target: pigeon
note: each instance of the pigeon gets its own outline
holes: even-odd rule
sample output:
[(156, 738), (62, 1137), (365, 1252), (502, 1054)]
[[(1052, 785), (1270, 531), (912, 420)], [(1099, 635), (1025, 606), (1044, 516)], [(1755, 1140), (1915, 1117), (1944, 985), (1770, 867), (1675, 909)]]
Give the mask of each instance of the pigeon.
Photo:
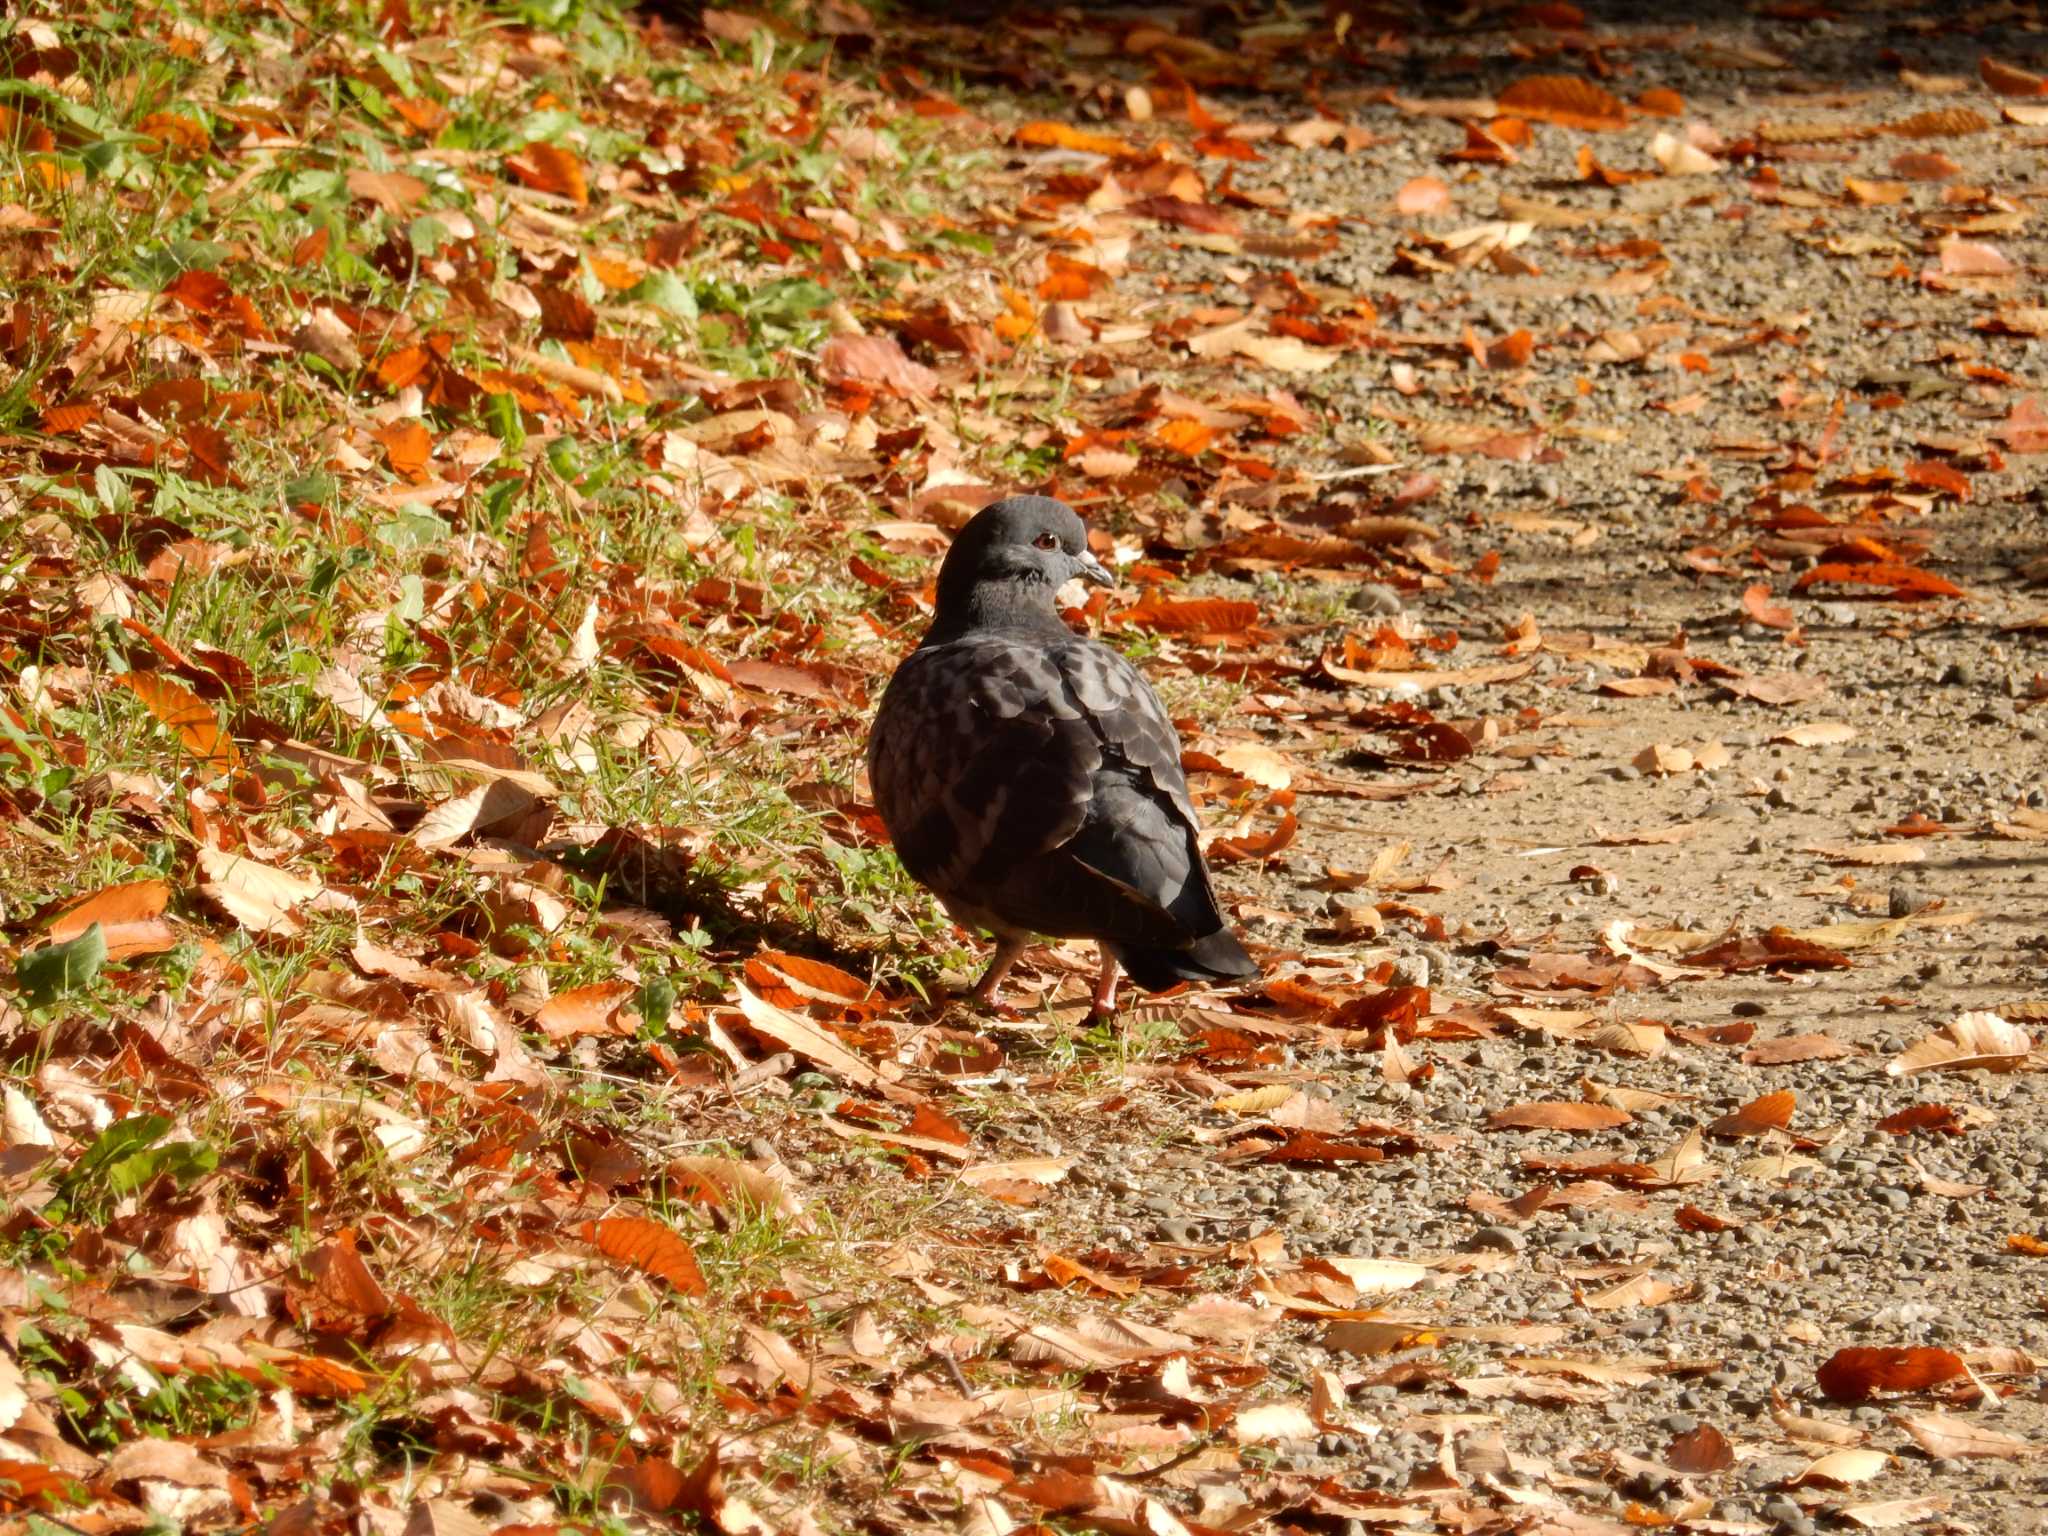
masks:
[(873, 797), (903, 865), (961, 924), (993, 933), (996, 952), (971, 995), (982, 1008), (998, 1006), (998, 987), (1034, 935), (1094, 938), (1103, 956), (1093, 1001), (1098, 1017), (1113, 1012), (1119, 970), (1154, 993), (1184, 981), (1230, 981), (1259, 974), (1256, 964), (1222, 921), (1199, 846), (1175, 729), (1150, 685), (1119, 652), (1070, 628), (1060, 616), (1055, 595), (1071, 578), (1109, 586), (1115, 579), (1088, 549), (1084, 524), (1071, 508), (1051, 498), (1023, 494), (983, 508), (957, 535), (939, 571), (935, 619), (921, 644), (895, 671), (878, 710), (866, 752)]

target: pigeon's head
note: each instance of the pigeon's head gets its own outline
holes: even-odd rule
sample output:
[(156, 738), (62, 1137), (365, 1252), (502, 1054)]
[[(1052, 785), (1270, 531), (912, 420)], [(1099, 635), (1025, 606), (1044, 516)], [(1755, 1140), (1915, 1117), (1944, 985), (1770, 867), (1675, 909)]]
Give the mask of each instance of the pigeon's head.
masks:
[(956, 536), (943, 563), (937, 585), (941, 619), (966, 607), (979, 589), (994, 585), (1042, 592), (1042, 596), (1017, 595), (1022, 601), (1051, 610), (1051, 596), (1075, 576), (1093, 584), (1114, 585), (1114, 577), (1088, 549), (1085, 526), (1072, 508), (1052, 498), (1026, 495), (1007, 498), (982, 509)]

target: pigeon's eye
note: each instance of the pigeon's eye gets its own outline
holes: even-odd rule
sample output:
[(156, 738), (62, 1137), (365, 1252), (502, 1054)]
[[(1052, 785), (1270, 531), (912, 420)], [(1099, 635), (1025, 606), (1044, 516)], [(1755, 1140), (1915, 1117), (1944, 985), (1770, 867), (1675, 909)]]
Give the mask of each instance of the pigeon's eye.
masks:
[(1043, 532), (1033, 540), (1034, 546), (1042, 550), (1055, 550), (1059, 548), (1059, 541), (1058, 536), (1050, 532)]

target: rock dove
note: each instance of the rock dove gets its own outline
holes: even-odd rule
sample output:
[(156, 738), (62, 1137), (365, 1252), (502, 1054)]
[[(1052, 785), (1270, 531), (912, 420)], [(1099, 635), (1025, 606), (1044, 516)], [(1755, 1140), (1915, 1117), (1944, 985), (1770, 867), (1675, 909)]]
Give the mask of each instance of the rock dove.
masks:
[(906, 870), (935, 893), (956, 921), (993, 932), (997, 950), (972, 995), (983, 1006), (994, 1005), (1001, 981), (1034, 934), (1096, 939), (1103, 955), (1094, 1001), (1098, 1015), (1112, 1010), (1119, 967), (1150, 992), (1187, 980), (1225, 980), (1257, 975), (1257, 966), (1222, 921), (1201, 854), (1174, 728), (1150, 686), (1123, 655), (1069, 628), (1057, 612), (1056, 593), (1072, 577), (1107, 586), (1114, 578), (1089, 551), (1081, 518), (1057, 499), (1017, 495), (984, 508), (958, 533), (940, 569), (935, 620), (921, 644), (893, 674), (875, 720), (866, 755), (875, 802)]

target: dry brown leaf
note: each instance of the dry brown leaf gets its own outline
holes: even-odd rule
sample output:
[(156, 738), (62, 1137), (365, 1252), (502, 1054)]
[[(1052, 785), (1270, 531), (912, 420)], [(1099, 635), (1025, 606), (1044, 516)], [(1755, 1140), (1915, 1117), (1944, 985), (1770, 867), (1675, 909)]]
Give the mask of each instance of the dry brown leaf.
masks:
[(802, 1225), (809, 1222), (787, 1169), (779, 1162), (763, 1167), (731, 1157), (707, 1156), (681, 1156), (670, 1159), (665, 1168), (670, 1179), (687, 1190), (709, 1192), (722, 1204), (744, 1211), (763, 1211)]
[(1771, 1417), (1789, 1438), (1802, 1444), (1841, 1447), (1858, 1445), (1868, 1438), (1866, 1432), (1851, 1425), (1795, 1414), (1788, 1407), (1778, 1388), (1772, 1388)]
[(1995, 1013), (1984, 1011), (1964, 1012), (1939, 1031), (1923, 1038), (1886, 1065), (1888, 1075), (1901, 1076), (1928, 1070), (1950, 1071), (1980, 1069), (2009, 1072), (2023, 1067), (2033, 1047), (2030, 1036)]
[(806, 1018), (773, 1005), (750, 991), (744, 984), (734, 982), (737, 1003), (749, 1027), (781, 1047), (791, 1051), (854, 1086), (872, 1089), (883, 1089), (890, 1079), (881, 1071), (846, 1048), (826, 1030)]
[(1741, 1059), (1750, 1065), (1783, 1065), (1806, 1061), (1836, 1059), (1855, 1054), (1854, 1048), (1837, 1041), (1826, 1034), (1812, 1034), (1778, 1037), (1757, 1043), (1745, 1049)]
[(1536, 75), (1514, 82), (1496, 98), (1501, 110), (1529, 119), (1553, 123), (1560, 126), (1596, 131), (1614, 131), (1626, 126), (1629, 114), (1625, 104), (1603, 88), (1583, 78), (1564, 75)]
[(1075, 1164), (1073, 1157), (1035, 1157), (994, 1163), (979, 1164), (957, 1170), (955, 1177), (960, 1181), (975, 1187), (1014, 1182), (1051, 1185), (1065, 1178)]
[(1618, 1283), (1604, 1290), (1580, 1297), (1578, 1303), (1593, 1311), (1616, 1310), (1661, 1306), (1686, 1293), (1691, 1288), (1647, 1273)]
[(1842, 1506), (1837, 1512), (1841, 1519), (1860, 1528), (1874, 1530), (1918, 1523), (1947, 1512), (1953, 1501), (1948, 1494), (1930, 1494), (1912, 1498), (1859, 1503)]
[(162, 917), (172, 895), (168, 883), (157, 878), (115, 884), (72, 900), (51, 919), (43, 935), (48, 943), (64, 943), (79, 937), (96, 922), (101, 927), (107, 959), (116, 961), (170, 951), (178, 944), (178, 935)]
[(1811, 748), (1844, 744), (1855, 739), (1858, 733), (1855, 727), (1843, 722), (1833, 721), (1814, 721), (1792, 726), (1770, 737), (1772, 743)]
[(1878, 1392), (1915, 1391), (1963, 1376), (1967, 1370), (1960, 1356), (1949, 1350), (1923, 1346), (1908, 1348), (1853, 1347), (1839, 1350), (1817, 1370), (1817, 1382), (1828, 1397), (1839, 1402), (1862, 1402)]
[(1735, 1465), (1734, 1452), (1725, 1435), (1712, 1425), (1703, 1424), (1691, 1432), (1677, 1436), (1666, 1449), (1664, 1462), (1676, 1471), (1689, 1475), (1708, 1475), (1728, 1470)]
[(1781, 1090), (1760, 1097), (1709, 1124), (1705, 1129), (1706, 1134), (1731, 1139), (1754, 1137), (1773, 1130), (1781, 1130), (1788, 1125), (1797, 1103), (1797, 1094), (1791, 1090)]
[(206, 879), (199, 889), (249, 932), (287, 937), (302, 930), (291, 910), (319, 896), (325, 888), (321, 881), (300, 876), (251, 858), (202, 846), (195, 857)]
[(1893, 1422), (1903, 1429), (1931, 1456), (1943, 1459), (1979, 1458), (2030, 1459), (2040, 1456), (2048, 1447), (1991, 1427), (1941, 1412), (1893, 1415)]
[(240, 765), (240, 754), (211, 707), (184, 686), (158, 673), (130, 671), (117, 676), (114, 681), (136, 695), (159, 721), (172, 729), (187, 753), (217, 770), (231, 770)]
[(707, 1289), (697, 1258), (690, 1244), (675, 1231), (659, 1222), (638, 1217), (618, 1216), (586, 1221), (578, 1228), (578, 1234), (614, 1262), (635, 1268), (665, 1281), (683, 1296), (702, 1296)]
[(468, 836), (526, 815), (540, 802), (534, 791), (508, 777), (494, 777), (428, 810), (411, 831), (410, 838), (419, 847), (429, 849), (447, 848)]
[(534, 1025), (551, 1040), (560, 1041), (587, 1035), (623, 1036), (632, 1034), (632, 1027), (620, 1018), (621, 1007), (637, 990), (633, 983), (616, 980), (590, 984), (557, 994), (542, 1005), (534, 1016)]
[(1891, 1457), (1872, 1448), (1849, 1448), (1830, 1453), (1811, 1463), (1796, 1476), (1788, 1480), (1787, 1485), (1793, 1487), (1817, 1484), (1838, 1487), (1846, 1487), (1878, 1476), (1890, 1465)]
[(1240, 1444), (1259, 1444), (1291, 1440), (1313, 1440), (1319, 1432), (1313, 1418), (1306, 1409), (1295, 1403), (1273, 1402), (1239, 1410), (1231, 1426), (1232, 1437)]
[(1923, 862), (1928, 855), (1924, 844), (1913, 842), (1902, 843), (1851, 845), (1810, 845), (1806, 851), (1834, 863), (1861, 866), (1887, 866)]
[(1490, 1129), (1521, 1129), (1579, 1131), (1607, 1130), (1631, 1123), (1632, 1117), (1625, 1111), (1612, 1106), (1584, 1101), (1548, 1101), (1526, 1103), (1502, 1108), (1487, 1115), (1487, 1123)]
[(1277, 792), (1288, 788), (1293, 780), (1293, 767), (1285, 755), (1258, 743), (1234, 743), (1217, 754), (1217, 760), (1230, 770), (1266, 789)]
[(842, 335), (829, 338), (819, 349), (819, 364), (824, 377), (830, 382), (873, 389), (908, 399), (921, 400), (932, 396), (939, 387), (939, 377), (929, 368), (909, 358), (896, 338), (883, 335)]

